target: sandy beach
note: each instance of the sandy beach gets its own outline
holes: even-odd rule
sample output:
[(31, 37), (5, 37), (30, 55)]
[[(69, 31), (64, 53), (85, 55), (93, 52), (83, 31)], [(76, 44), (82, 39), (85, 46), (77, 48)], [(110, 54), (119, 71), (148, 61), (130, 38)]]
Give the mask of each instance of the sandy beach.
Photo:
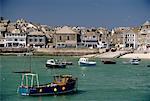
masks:
[(143, 59), (150, 59), (150, 53), (145, 54), (143, 53), (129, 53), (131, 54), (127, 54), (120, 57), (121, 58), (133, 58), (137, 57)]
[[(123, 54), (127, 51), (118, 51), (114, 52), (108, 52), (100, 54), (95, 54), (85, 55), (81, 57), (86, 57), (90, 58), (91, 57), (104, 58), (117, 58), (117, 56), (121, 55), (119, 54)], [(143, 59), (150, 59), (150, 53), (145, 54), (143, 53), (130, 53), (123, 55), (118, 58), (136, 58), (137, 57)]]

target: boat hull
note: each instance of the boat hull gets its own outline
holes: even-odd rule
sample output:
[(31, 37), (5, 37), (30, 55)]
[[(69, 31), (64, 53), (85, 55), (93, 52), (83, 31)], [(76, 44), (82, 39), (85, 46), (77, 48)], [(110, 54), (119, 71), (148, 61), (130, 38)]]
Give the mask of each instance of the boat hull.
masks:
[(18, 89), (19, 94), (23, 96), (34, 96), (49, 95), (56, 95), (67, 94), (72, 93), (77, 91), (75, 83), (71, 83), (73, 84), (65, 85), (60, 85), (62, 86), (59, 85), (53, 86), (50, 84), (44, 85), (37, 87), (26, 87), (20, 86)]
[(46, 67), (49, 68), (66, 68), (66, 64), (56, 64), (54, 65), (50, 64), (46, 64)]
[(104, 64), (116, 64), (116, 62), (112, 61), (103, 61)]
[(90, 62), (92, 63), (87, 62), (89, 63), (85, 62), (79, 62), (79, 65), (82, 66), (92, 66), (96, 65), (96, 62)]

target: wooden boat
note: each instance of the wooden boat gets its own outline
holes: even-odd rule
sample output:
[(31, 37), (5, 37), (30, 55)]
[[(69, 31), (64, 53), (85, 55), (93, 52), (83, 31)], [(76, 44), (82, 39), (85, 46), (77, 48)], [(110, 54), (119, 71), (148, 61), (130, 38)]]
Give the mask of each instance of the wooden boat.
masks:
[(52, 59), (48, 59), (50, 60), (47, 60), (46, 65), (47, 68), (65, 68), (66, 67), (66, 63), (63, 63), (63, 62)]
[(40, 85), (39, 86), (38, 75), (36, 74), (30, 73), (26, 73), (22, 75), (22, 79), (21, 84), (18, 88), (18, 90), (17, 90), (20, 95), (27, 96), (33, 96), (50, 95), (56, 95), (65, 94), (72, 93), (76, 91), (77, 91), (77, 78), (73, 78), (72, 75), (64, 75), (54, 76), (54, 81), (46, 84)]
[(102, 64), (117, 64), (115, 63), (117, 62), (112, 59), (102, 59), (100, 60), (104, 63)]
[(87, 58), (80, 58), (78, 62), (79, 65), (87, 66), (96, 65), (96, 62), (92, 61), (88, 61), (90, 60)]

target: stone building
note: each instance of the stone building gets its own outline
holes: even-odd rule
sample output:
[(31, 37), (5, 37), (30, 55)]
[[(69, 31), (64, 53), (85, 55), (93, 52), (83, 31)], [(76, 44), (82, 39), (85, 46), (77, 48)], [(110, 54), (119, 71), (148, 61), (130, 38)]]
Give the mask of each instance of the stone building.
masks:
[(141, 27), (139, 32), (138, 35), (138, 40), (139, 50), (147, 50), (145, 49), (150, 48), (150, 22), (148, 21), (146, 21)]
[(27, 46), (30, 46), (34, 48), (45, 48), (46, 46), (46, 37), (44, 33), (39, 31), (32, 31), (34, 32), (29, 32), (29, 34), (27, 36)]
[(78, 33), (71, 29), (73, 28), (66, 26), (63, 27), (57, 30), (56, 31), (54, 35), (54, 39), (55, 47), (58, 48), (73, 47), (77, 47), (77, 35)]

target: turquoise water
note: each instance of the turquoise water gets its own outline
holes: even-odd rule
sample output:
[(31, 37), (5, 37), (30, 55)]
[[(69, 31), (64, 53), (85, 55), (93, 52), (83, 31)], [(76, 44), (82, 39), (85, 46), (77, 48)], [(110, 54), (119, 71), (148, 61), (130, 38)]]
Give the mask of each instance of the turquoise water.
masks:
[(106, 65), (102, 64), (98, 58), (94, 59), (97, 63), (97, 65), (93, 67), (82, 67), (78, 66), (77, 62), (79, 58), (75, 57), (53, 57), (56, 58), (64, 58), (69, 61), (71, 61), (75, 64), (71, 66), (69, 66), (65, 69), (46, 69), (45, 64), (46, 60), (52, 57), (49, 56), (45, 57), (41, 57), (35, 56), (31, 58), (31, 63), (32, 71), (39, 74), (39, 78), (40, 84), (50, 82), (52, 81), (52, 76), (58, 74), (71, 74), (74, 76), (78, 77), (78, 92), (75, 94), (70, 95), (52, 96), (45, 96), (35, 97), (25, 96), (21, 96), (17, 94), (17, 88), (20, 84), (21, 76), (20, 74), (11, 73), (14, 71), (27, 70), (30, 66), (30, 61), (29, 57), (6, 56), (1, 56), (0, 59), (0, 74), (1, 72), (0, 79), (1, 77), (0, 84), (0, 93), (1, 101), (150, 101), (150, 68), (146, 66), (150, 61), (150, 60), (142, 60), (140, 64), (141, 65), (136, 65), (122, 64), (123, 61), (127, 61), (124, 59), (117, 59), (117, 64), (110, 65)]

